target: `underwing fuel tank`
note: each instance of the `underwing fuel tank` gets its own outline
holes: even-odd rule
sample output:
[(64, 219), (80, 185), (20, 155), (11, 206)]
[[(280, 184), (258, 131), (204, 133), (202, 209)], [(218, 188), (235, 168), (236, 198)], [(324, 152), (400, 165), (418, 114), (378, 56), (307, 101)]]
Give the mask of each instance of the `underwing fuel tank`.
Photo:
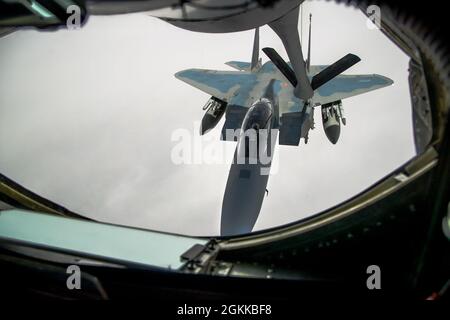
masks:
[(332, 144), (336, 144), (339, 140), (341, 128), (341, 117), (344, 122), (345, 118), (342, 117), (342, 105), (340, 101), (327, 104), (323, 105), (321, 109), (323, 126), (326, 135), (328, 139)]
[(216, 126), (223, 116), (227, 107), (227, 103), (221, 100), (214, 97), (211, 97), (202, 109), (207, 111), (206, 112), (202, 119), (200, 130), (200, 136), (205, 134)]

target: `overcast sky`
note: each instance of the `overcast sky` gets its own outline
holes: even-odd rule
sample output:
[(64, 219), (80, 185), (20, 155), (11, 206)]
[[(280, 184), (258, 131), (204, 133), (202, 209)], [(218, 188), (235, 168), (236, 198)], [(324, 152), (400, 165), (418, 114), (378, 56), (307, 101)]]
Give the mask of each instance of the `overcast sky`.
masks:
[[(171, 138), (173, 131), (182, 128), (189, 130), (193, 139), (198, 135), (193, 122), (201, 120), (208, 95), (176, 79), (172, 74), (187, 68), (231, 69), (223, 63), (232, 60), (250, 61), (254, 31), (225, 34), (203, 34), (182, 30), (157, 19), (140, 14), (126, 16), (92, 17), (82, 30), (50, 32), (19, 31), (0, 40), (0, 172), (37, 193), (86, 216), (108, 222), (191, 235), (215, 235), (219, 233), (221, 206), (229, 168), (228, 159), (220, 165), (175, 165), (171, 160), (171, 150), (176, 144)], [(332, 3), (319, 1), (305, 4), (303, 10), (305, 21), (303, 42), (307, 41), (307, 15), (313, 12), (312, 64), (330, 64), (351, 51), (363, 60), (346, 73), (351, 74), (377, 73), (395, 80), (393, 86), (342, 101), (348, 119), (337, 145), (331, 145), (323, 131), (319, 107), (315, 112), (316, 129), (311, 131), (308, 146), (301, 142), (300, 147), (278, 146), (279, 170), (269, 178), (269, 195), (265, 200), (255, 229), (262, 229), (299, 220), (327, 209), (357, 194), (400, 166), (415, 155), (412, 132), (411, 110), (407, 78), (408, 58), (379, 31), (366, 28), (366, 18), (360, 11)], [(261, 47), (271, 46), (286, 57), (280, 40), (267, 26), (260, 31)], [(220, 123), (215, 131), (202, 138), (203, 145), (224, 144), (232, 153), (236, 144), (214, 140), (221, 128)]]

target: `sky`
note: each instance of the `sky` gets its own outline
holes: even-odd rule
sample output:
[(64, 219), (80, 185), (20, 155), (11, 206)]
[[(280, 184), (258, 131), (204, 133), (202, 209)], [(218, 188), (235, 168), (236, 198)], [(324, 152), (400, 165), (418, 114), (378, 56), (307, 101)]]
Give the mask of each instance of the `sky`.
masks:
[[(218, 137), (223, 121), (208, 135), (199, 138), (197, 126), (204, 113), (202, 108), (210, 96), (176, 79), (173, 75), (180, 70), (195, 68), (230, 70), (224, 63), (231, 60), (250, 61), (254, 31), (223, 34), (204, 34), (179, 29), (158, 19), (141, 14), (117, 16), (92, 17), (81, 30), (50, 32), (23, 30), (0, 39), (0, 172), (35, 192), (76, 212), (99, 221), (188, 235), (213, 236), (219, 233), (222, 200), (235, 143), (219, 141)], [(310, 132), (308, 145), (301, 142), (299, 147), (277, 146), (278, 168), (269, 178), (268, 193), (254, 230), (265, 229), (299, 220), (319, 213), (356, 195), (402, 165), (415, 155), (408, 81), (408, 58), (379, 31), (367, 28), (367, 18), (358, 10), (329, 2), (315, 1), (303, 5), (303, 43), (307, 41), (307, 16), (313, 13), (312, 48), (312, 64), (331, 64), (349, 52), (357, 55), (363, 60), (348, 70), (347, 74), (381, 74), (394, 80), (394, 86), (343, 100), (348, 126), (342, 127), (339, 143), (333, 146), (324, 135), (319, 107), (315, 111), (315, 129)], [(177, 164), (172, 161), (172, 152), (177, 143), (172, 137), (180, 128), (190, 132), (193, 147), (202, 152), (208, 148), (225, 148), (222, 164)], [(272, 46), (285, 58), (286, 53), (279, 39), (269, 27), (260, 28), (260, 47)], [(262, 53), (263, 63), (268, 59)]]

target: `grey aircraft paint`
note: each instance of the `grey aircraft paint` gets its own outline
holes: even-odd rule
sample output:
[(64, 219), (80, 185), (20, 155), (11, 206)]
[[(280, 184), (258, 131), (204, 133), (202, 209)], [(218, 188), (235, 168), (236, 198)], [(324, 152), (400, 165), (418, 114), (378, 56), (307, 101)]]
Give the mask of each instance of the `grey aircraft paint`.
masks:
[[(241, 130), (246, 133), (248, 129), (254, 128), (255, 123), (259, 123), (262, 126), (260, 118), (253, 119), (253, 115), (257, 113), (257, 108), (264, 109), (270, 114), (268, 123), (263, 127), (266, 139), (261, 139), (254, 150), (254, 153), (244, 154), (249, 150), (249, 146), (245, 139), (246, 135), (241, 135), (240, 139), (237, 145), (227, 182), (222, 206), (220, 234), (225, 236), (247, 233), (251, 231), (255, 224), (262, 206), (263, 200), (266, 193), (270, 169), (279, 127), (279, 117), (278, 102), (274, 90), (276, 80), (271, 80), (260, 100), (256, 101), (246, 114)], [(263, 161), (260, 157), (261, 154), (268, 155), (267, 160)], [(243, 163), (239, 160), (244, 159)], [(261, 132), (255, 132), (257, 135)]]
[(169, 10), (165, 9), (160, 11), (149, 12), (152, 16), (157, 17), (177, 27), (192, 31), (208, 33), (222, 33), (242, 31), (253, 29), (268, 24), (281, 18), (304, 2), (304, 0), (279, 0), (270, 6), (266, 6), (260, 5), (257, 1), (249, 2), (246, 0), (227, 0), (225, 6), (223, 0), (203, 0), (203, 7), (190, 5), (189, 3), (184, 3), (184, 8), (180, 7), (174, 7)]
[[(326, 135), (332, 144), (337, 143), (340, 133), (340, 122), (345, 123), (341, 100), (391, 85), (394, 81), (381, 75), (345, 75), (341, 74), (332, 77), (313, 91), (311, 96), (307, 89), (303, 91), (305, 85), (309, 86), (317, 74), (329, 70), (329, 66), (310, 66), (310, 56), (307, 65), (303, 59), (297, 31), (297, 41), (286, 35), (286, 30), (293, 30), (293, 20), (298, 19), (298, 12), (290, 12), (289, 17), (277, 25), (272, 27), (282, 39), (289, 57), (300, 57), (301, 62), (287, 63), (288, 68), (293, 68), (292, 72), (298, 79), (294, 85), (272, 62), (259, 63), (259, 30), (255, 31), (255, 39), (253, 47), (252, 62), (232, 61), (225, 63), (238, 71), (225, 71), (194, 69), (183, 70), (175, 74), (177, 78), (209, 94), (225, 108), (226, 121), (222, 129), (222, 139), (238, 141), (233, 163), (230, 169), (222, 205), (221, 228), (221, 235), (233, 235), (251, 232), (260, 212), (268, 183), (271, 160), (267, 163), (242, 163), (238, 161), (242, 153), (243, 143), (248, 121), (258, 106), (266, 105), (265, 109), (272, 108), (273, 115), (270, 121), (270, 132), (279, 135), (279, 143), (285, 145), (298, 145), (302, 137), (307, 144), (309, 130), (314, 129), (314, 107), (322, 106), (322, 118)], [(268, 139), (265, 143), (265, 148), (273, 158), (274, 140)], [(208, 128), (202, 132), (212, 129), (218, 122), (217, 118), (208, 122)], [(229, 136), (225, 133), (230, 130), (234, 132), (239, 129), (241, 133)], [(209, 108), (203, 120), (208, 118)], [(258, 149), (264, 146), (258, 142)], [(303, 72), (307, 79), (302, 79)], [(359, 61), (358, 57), (351, 55)]]

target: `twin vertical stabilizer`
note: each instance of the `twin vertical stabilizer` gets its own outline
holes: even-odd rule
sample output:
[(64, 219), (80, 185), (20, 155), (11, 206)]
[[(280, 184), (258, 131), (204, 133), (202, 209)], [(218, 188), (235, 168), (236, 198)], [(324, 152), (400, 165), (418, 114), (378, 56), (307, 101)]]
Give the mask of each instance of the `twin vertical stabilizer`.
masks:
[(261, 66), (261, 61), (259, 58), (259, 28), (256, 28), (255, 31), (253, 48), (251, 64), (251, 71), (255, 71), (259, 69)]

